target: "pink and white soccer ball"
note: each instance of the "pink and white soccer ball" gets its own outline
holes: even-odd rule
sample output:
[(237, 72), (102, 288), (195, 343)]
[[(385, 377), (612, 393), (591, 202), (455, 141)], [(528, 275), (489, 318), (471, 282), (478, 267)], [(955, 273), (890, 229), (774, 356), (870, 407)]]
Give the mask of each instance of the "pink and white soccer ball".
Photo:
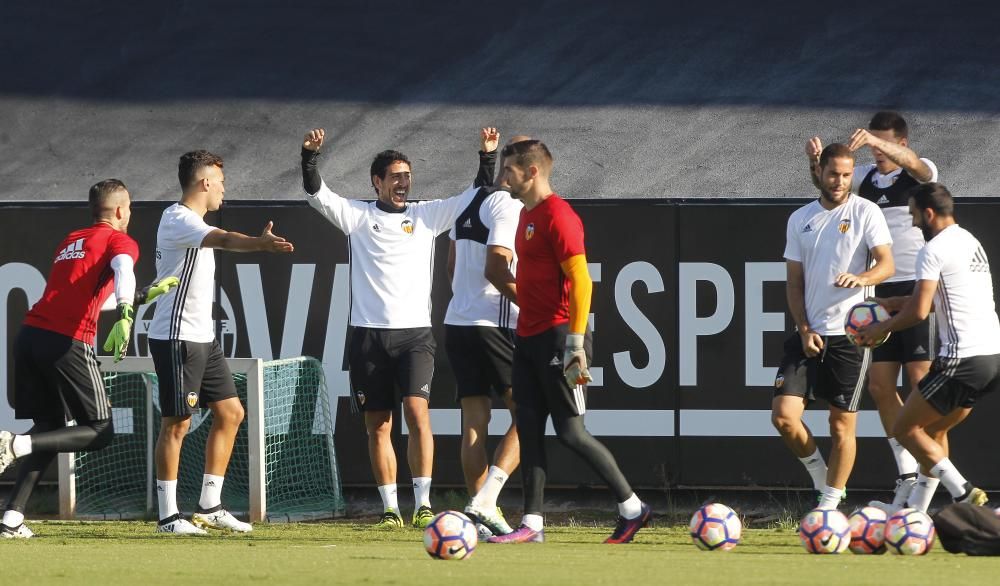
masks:
[(728, 506), (718, 503), (710, 503), (699, 508), (692, 517), (689, 523), (690, 534), (693, 542), (699, 549), (713, 551), (725, 551), (733, 549), (740, 542), (742, 531), (742, 523), (738, 515)]
[(837, 554), (847, 550), (850, 544), (850, 527), (847, 517), (836, 509), (821, 509), (817, 508), (809, 512), (802, 518), (799, 528), (799, 535), (803, 546), (809, 553), (820, 554)]
[[(848, 311), (845, 320), (845, 333), (850, 341), (856, 345), (857, 341), (855, 336), (860, 328), (876, 323), (887, 321), (890, 317), (889, 312), (881, 305), (874, 301), (866, 300), (852, 306)], [(890, 337), (888, 332), (879, 340), (873, 346), (878, 346), (884, 343)]]
[(886, 551), (884, 531), (888, 516), (886, 512), (874, 507), (867, 506), (853, 512), (848, 519), (851, 533), (851, 538), (849, 548), (854, 554), (881, 554)]
[(885, 543), (890, 552), (902, 555), (923, 555), (930, 551), (934, 544), (936, 532), (933, 522), (927, 514), (915, 509), (907, 508), (901, 510), (890, 516), (886, 523), (885, 532)]
[(475, 523), (463, 513), (456, 511), (447, 511), (437, 514), (424, 531), (424, 546), (429, 555), (435, 559), (450, 560), (461, 560), (470, 557), (474, 552), (478, 542), (478, 533)]

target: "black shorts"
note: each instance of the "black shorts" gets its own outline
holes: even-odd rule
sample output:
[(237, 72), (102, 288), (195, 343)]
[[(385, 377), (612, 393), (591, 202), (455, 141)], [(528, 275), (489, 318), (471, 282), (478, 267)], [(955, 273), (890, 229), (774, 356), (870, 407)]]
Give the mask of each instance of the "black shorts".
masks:
[(929, 372), (919, 383), (919, 390), (928, 403), (943, 415), (947, 415), (957, 408), (972, 408), (979, 398), (1000, 388), (1000, 355), (982, 355), (964, 358), (952, 358), (938, 357), (933, 361)]
[(471, 326), (445, 325), (446, 341), (446, 350), (456, 381), (457, 399), (474, 396), (489, 396), (491, 392), (500, 397), (506, 390), (511, 388), (511, 375), (514, 346), (514, 335), (511, 329), (492, 326)]
[(430, 328), (383, 329), (377, 328), (353, 327), (349, 344), (349, 366), (351, 390), (354, 408), (363, 411), (380, 411), (391, 410), (397, 406), (403, 396), (418, 396), (429, 400), (431, 384), (434, 371), (435, 340)]
[(32, 419), (38, 421), (65, 421), (67, 417), (80, 423), (111, 420), (111, 410), (94, 347), (65, 335), (32, 326), (22, 326), (14, 345), (14, 380), (12, 402), (16, 419)]
[(844, 336), (823, 336), (824, 348), (819, 355), (810, 358), (805, 355), (799, 334), (795, 333), (784, 343), (784, 355), (775, 380), (775, 396), (787, 395), (802, 397), (811, 402), (820, 398), (844, 411), (857, 412), (871, 356), (870, 350), (857, 347)]
[[(886, 342), (872, 351), (872, 362), (885, 362), (904, 363), (924, 361), (932, 361), (937, 351), (937, 337), (933, 313), (924, 320), (908, 329), (893, 333)], [(883, 283), (875, 287), (875, 297), (885, 298), (911, 295), (915, 286), (915, 281), (900, 281), (902, 282)]]
[(148, 339), (149, 352), (153, 360), (158, 380), (160, 412), (163, 417), (189, 416), (208, 404), (238, 396), (233, 377), (218, 341), (200, 343), (178, 340), (166, 340)]
[[(570, 386), (564, 377), (563, 361), (568, 325), (564, 324), (532, 336), (516, 337), (512, 370), (513, 398), (518, 410), (533, 410), (542, 420), (549, 415), (562, 418), (583, 415), (586, 411), (586, 386), (580, 385)], [(589, 365), (592, 359), (592, 334), (587, 330), (584, 341), (584, 347)]]

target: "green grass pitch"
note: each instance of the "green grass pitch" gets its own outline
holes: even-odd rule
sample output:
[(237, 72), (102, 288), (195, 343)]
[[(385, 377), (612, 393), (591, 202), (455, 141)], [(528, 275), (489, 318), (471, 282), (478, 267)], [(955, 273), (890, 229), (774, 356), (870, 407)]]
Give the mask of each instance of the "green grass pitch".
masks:
[(748, 530), (742, 543), (732, 552), (701, 552), (692, 545), (684, 527), (652, 528), (641, 531), (632, 545), (614, 546), (600, 544), (611, 528), (600, 526), (547, 527), (545, 544), (500, 545), (480, 544), (472, 557), (461, 562), (432, 560), (423, 550), (420, 530), (408, 529), (385, 532), (346, 522), (257, 525), (252, 535), (216, 534), (210, 537), (177, 537), (153, 534), (153, 523), (123, 522), (29, 522), (38, 537), (31, 540), (11, 540), (0, 543), (5, 584), (95, 584), (103, 586), (118, 584), (370, 584), (425, 585), (620, 584), (769, 584), (995, 584), (1000, 574), (1000, 559), (957, 556), (944, 552), (939, 545), (925, 557), (839, 555), (811, 556), (803, 550), (793, 529), (785, 528)]

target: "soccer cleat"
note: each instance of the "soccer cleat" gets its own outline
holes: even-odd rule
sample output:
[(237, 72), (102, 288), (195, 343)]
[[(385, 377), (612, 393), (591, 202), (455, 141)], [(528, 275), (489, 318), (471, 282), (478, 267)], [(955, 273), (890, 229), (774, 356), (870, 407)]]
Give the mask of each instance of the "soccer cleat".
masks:
[(208, 510), (199, 510), (192, 515), (192, 522), (196, 527), (204, 529), (212, 529), (229, 530), (241, 533), (247, 533), (252, 531), (252, 525), (237, 519), (220, 505)]
[(490, 529), (481, 523), (476, 523), (477, 533), (479, 541), (485, 541), (494, 536), (494, 535)]
[(0, 524), (0, 538), (9, 539), (26, 539), (34, 537), (34, 533), (23, 523), (13, 528), (1, 523)]
[(899, 506), (894, 503), (888, 503), (876, 500), (871, 500), (873, 501), (869, 501), (868, 506), (879, 509), (886, 513), (887, 516), (891, 516), (903, 508), (903, 506)]
[(885, 512), (890, 516), (896, 512), (907, 506), (907, 502), (917, 482), (915, 476), (904, 477), (896, 479), (896, 487), (894, 491), (894, 498), (891, 503), (887, 503), (876, 500), (869, 501), (868, 506), (877, 508)]
[(179, 514), (175, 514), (158, 522), (156, 530), (157, 533), (165, 533), (179, 535), (207, 535), (206, 531), (194, 525)]
[[(840, 504), (846, 503), (847, 498), (847, 490), (845, 489), (840, 499)], [(817, 492), (816, 499), (818, 505), (823, 499), (823, 495), (821, 490)], [(874, 504), (870, 506), (875, 506)]]
[(603, 542), (609, 544), (622, 544), (631, 542), (638, 531), (647, 525), (652, 516), (652, 511), (650, 506), (642, 502), (639, 516), (632, 519), (626, 519), (619, 515), (614, 532)]
[(421, 505), (416, 511), (415, 509), (412, 519), (412, 526), (419, 529), (425, 529), (434, 518), (435, 515), (431, 509), (431, 508), (425, 505)]
[(7, 469), (16, 459), (13, 449), (12, 443), (15, 435), (8, 431), (0, 431), (0, 473)]
[(544, 530), (536, 531), (525, 525), (521, 525), (518, 529), (507, 534), (492, 537), (487, 540), (488, 543), (504, 544), (519, 543), (540, 543), (544, 542)]
[(967, 485), (966, 493), (957, 499), (955, 499), (955, 503), (965, 503), (977, 506), (983, 506), (987, 504), (989, 499), (986, 493), (981, 489)]
[(492, 535), (505, 535), (515, 531), (506, 521), (499, 507), (495, 507), (492, 511), (487, 510), (470, 503), (464, 510), (465, 514), (474, 521), (484, 526), (490, 531)]
[(374, 527), (378, 529), (395, 529), (402, 528), (404, 525), (402, 518), (394, 510), (390, 509), (385, 511), (379, 521), (375, 523)]

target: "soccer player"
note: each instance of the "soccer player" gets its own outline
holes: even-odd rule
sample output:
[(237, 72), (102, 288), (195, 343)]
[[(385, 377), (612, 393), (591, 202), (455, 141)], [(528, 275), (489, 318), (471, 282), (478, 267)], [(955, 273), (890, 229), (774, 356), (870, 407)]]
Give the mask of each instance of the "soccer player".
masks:
[[(499, 492), (519, 462), (519, 448), (511, 386), (511, 367), (513, 355), (513, 328), (517, 319), (514, 242), (519, 215), (523, 205), (500, 186), (494, 189), (492, 178), (499, 135), (495, 128), (483, 128), (482, 133), (481, 168), (477, 182), (488, 183), (479, 187), (471, 203), (458, 216), (450, 232), (449, 266), (453, 293), (445, 318), (446, 348), (455, 376), (462, 415), (461, 459), (466, 484), (471, 500), (465, 510), (466, 514), (488, 529), (491, 536), (513, 532), (497, 506)], [(488, 465), (486, 442), (491, 414), (491, 394), (500, 397), (511, 412), (511, 424), (496, 448), (493, 466)], [(513, 141), (527, 137), (514, 137)]]
[(396, 482), (396, 457), (392, 442), (392, 411), (400, 402), (409, 433), (407, 458), (413, 481), (415, 504), (412, 525), (424, 529), (433, 517), (430, 501), (433, 441), (428, 408), (436, 344), (431, 330), (430, 301), (435, 238), (450, 229), (460, 212), (467, 207), (477, 190), (471, 188), (458, 197), (422, 202), (408, 202), (411, 185), (411, 164), (404, 154), (389, 149), (376, 155), (371, 165), (370, 178), (378, 199), (372, 203), (344, 198), (329, 189), (317, 170), (319, 151), (325, 140), (324, 129), (314, 129), (305, 134), (301, 153), (304, 188), (310, 205), (348, 236), (350, 249), (351, 299), (349, 366), (353, 407), (363, 412), (372, 469), (383, 504), (383, 515), (375, 526), (388, 529), (404, 527), (398, 504)]
[(520, 311), (517, 322), (512, 379), (524, 485), (524, 515), (520, 527), (511, 533), (488, 539), (494, 543), (544, 542), (542, 508), (547, 465), (545, 442), (546, 422), (550, 416), (558, 438), (582, 459), (605, 481), (618, 501), (618, 520), (614, 533), (604, 543), (629, 543), (651, 517), (651, 508), (636, 496), (611, 453), (584, 426), (586, 383), (590, 382), (591, 333), (588, 327), (592, 285), (587, 266), (582, 222), (566, 201), (552, 191), (549, 180), (554, 161), (549, 150), (540, 140), (527, 140), (507, 145), (502, 152), (503, 160), (500, 181), (524, 206), (517, 228), (515, 247), (517, 256), (516, 293)]
[[(94, 348), (98, 311), (117, 307), (119, 318), (105, 346), (105, 350), (114, 350), (116, 361), (124, 355), (133, 319), (133, 307), (154, 299), (176, 283), (176, 278), (145, 289), (137, 295), (133, 268), (139, 257), (138, 245), (127, 233), (130, 216), (130, 193), (119, 179), (108, 179), (91, 186), (88, 196), (93, 225), (72, 232), (59, 244), (42, 298), (28, 311), (15, 343), (13, 404), (17, 419), (33, 419), (33, 427), (25, 434), (14, 435), (7, 431), (0, 432), (0, 473), (18, 458), (25, 458), (18, 468), (17, 477), (0, 524), (0, 538), (30, 538), (34, 533), (23, 524), (25, 506), (40, 478), (57, 453), (99, 450), (109, 444), (113, 438), (111, 411)], [(67, 419), (76, 420), (76, 426), (66, 426)]]
[(937, 183), (927, 183), (914, 188), (910, 191), (909, 206), (913, 224), (921, 231), (928, 244), (917, 255), (915, 290), (888, 321), (859, 330), (862, 343), (869, 343), (885, 333), (903, 331), (927, 318), (933, 306), (940, 339), (938, 354), (926, 376), (919, 381), (918, 391), (909, 395), (895, 422), (894, 435), (913, 455), (922, 467), (918, 486), (907, 505), (926, 511), (934, 491), (925, 496), (918, 494), (928, 479), (938, 479), (957, 502), (985, 505), (988, 499), (986, 493), (968, 482), (949, 460), (947, 446), (940, 440), (949, 430), (964, 420), (981, 397), (1000, 388), (1000, 322), (996, 313), (990, 265), (982, 245), (972, 234), (956, 223), (953, 198), (947, 188)]
[[(786, 298), (797, 331), (784, 344), (784, 356), (776, 377), (771, 420), (786, 444), (805, 466), (821, 496), (820, 508), (836, 508), (841, 501), (855, 458), (857, 408), (870, 356), (870, 350), (861, 351), (845, 336), (844, 323), (847, 310), (865, 298), (865, 289), (881, 282), (893, 274), (892, 241), (885, 218), (876, 204), (852, 194), (850, 190), (855, 159), (847, 146), (835, 143), (823, 149), (818, 164), (820, 197), (792, 214), (787, 222), (785, 256), (787, 273)], [(828, 402), (832, 445), (828, 469), (802, 416), (807, 405), (818, 397)], [(874, 259), (874, 266), (870, 266), (869, 253)]]
[[(895, 274), (874, 288), (877, 301), (908, 295), (913, 291), (916, 255), (924, 244), (923, 236), (912, 224), (907, 201), (907, 192), (913, 187), (922, 183), (939, 181), (937, 169), (932, 161), (921, 158), (909, 148), (907, 123), (900, 114), (890, 111), (876, 112), (869, 123), (868, 129), (856, 129), (847, 146), (853, 151), (868, 145), (876, 163), (855, 166), (851, 192), (875, 203), (882, 209), (890, 229)], [(893, 424), (902, 406), (896, 383), (901, 367), (905, 370), (909, 388), (913, 389), (929, 370), (936, 340), (931, 324), (933, 320), (927, 319), (891, 337), (882, 345), (873, 349), (869, 372), (868, 389), (875, 402), (897, 465), (898, 475), (892, 504), (873, 501), (868, 504), (886, 509), (898, 509), (906, 502), (915, 484), (918, 470), (917, 462), (892, 435)], [(819, 137), (813, 137), (806, 146), (813, 182), (818, 181), (816, 170), (822, 147)]]
[[(163, 296), (157, 304), (148, 335), (149, 352), (153, 359), (159, 383), (159, 400), (162, 419), (155, 450), (159, 520), (156, 532), (193, 535), (206, 535), (204, 528), (227, 529), (238, 532), (252, 531), (252, 525), (238, 520), (221, 505), (221, 491), (236, 435), (244, 417), (244, 411), (220, 345), (215, 337), (212, 309), (214, 297), (215, 249), (243, 252), (260, 251), (286, 253), (294, 251), (292, 244), (272, 233), (272, 223), (268, 223), (260, 236), (254, 237), (217, 228), (204, 222), (205, 213), (220, 209), (224, 196), (223, 158), (204, 150), (183, 154), (179, 159), (178, 176), (182, 192), (181, 199), (163, 212), (157, 233), (156, 258), (157, 276), (177, 274), (181, 278), (178, 288)], [(176, 494), (181, 447), (191, 424), (191, 414), (206, 406), (211, 411), (212, 422), (206, 443), (203, 482), (198, 508), (189, 523), (179, 512)]]

